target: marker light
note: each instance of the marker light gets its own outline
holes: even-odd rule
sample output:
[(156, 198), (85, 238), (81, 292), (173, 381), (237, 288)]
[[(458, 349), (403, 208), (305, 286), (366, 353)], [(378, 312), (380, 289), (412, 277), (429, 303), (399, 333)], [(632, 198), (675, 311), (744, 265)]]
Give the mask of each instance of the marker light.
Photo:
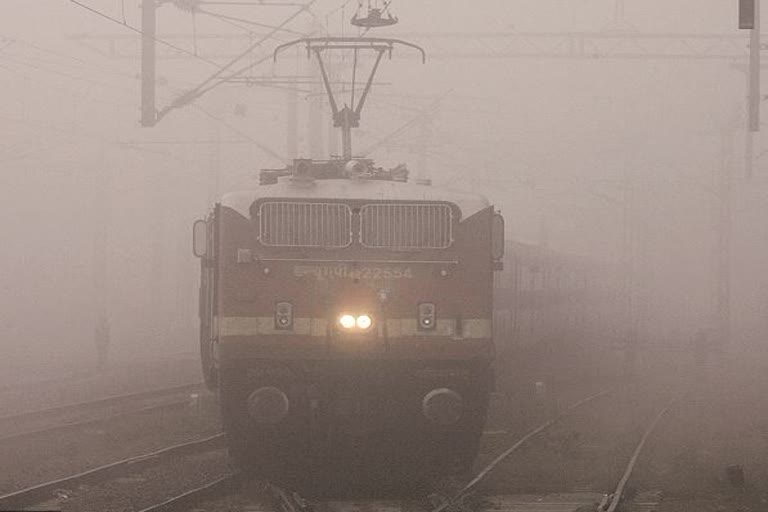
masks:
[(362, 315), (357, 317), (356, 322), (357, 327), (364, 330), (369, 329), (372, 324), (372, 320), (370, 316), (366, 315)]
[(293, 327), (293, 305), (289, 302), (279, 302), (276, 304), (275, 317), (275, 328), (279, 330), (291, 330)]
[(347, 314), (343, 314), (339, 319), (339, 323), (343, 328), (348, 329), (352, 329), (356, 324), (356, 320), (354, 316)]
[(418, 304), (418, 329), (422, 331), (430, 331), (435, 329), (436, 319), (436, 309), (434, 303), (424, 303)]

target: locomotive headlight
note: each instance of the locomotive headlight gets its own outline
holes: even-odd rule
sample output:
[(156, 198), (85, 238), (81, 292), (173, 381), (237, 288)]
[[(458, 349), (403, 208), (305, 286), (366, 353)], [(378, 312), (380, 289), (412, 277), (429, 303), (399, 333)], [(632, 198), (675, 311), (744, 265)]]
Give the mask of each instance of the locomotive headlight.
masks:
[(351, 314), (342, 314), (338, 319), (338, 323), (341, 328), (346, 331), (354, 330), (357, 331), (367, 331), (372, 325), (373, 321), (370, 315), (364, 314), (355, 316)]
[(338, 321), (340, 326), (346, 329), (351, 329), (355, 327), (356, 323), (356, 318), (349, 314), (345, 314), (340, 316)]
[(370, 316), (366, 315), (361, 315), (357, 317), (356, 322), (357, 327), (363, 330), (370, 328), (372, 324), (372, 320)]
[(419, 330), (434, 330), (436, 326), (436, 309), (434, 303), (425, 303), (418, 304), (418, 326)]

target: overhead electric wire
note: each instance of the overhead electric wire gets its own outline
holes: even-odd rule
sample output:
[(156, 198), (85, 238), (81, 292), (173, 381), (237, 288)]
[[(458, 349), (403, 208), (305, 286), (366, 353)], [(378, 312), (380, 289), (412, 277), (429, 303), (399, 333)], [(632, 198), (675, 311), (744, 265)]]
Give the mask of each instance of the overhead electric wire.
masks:
[[(88, 11), (141, 35), (144, 34), (142, 30), (119, 20), (97, 10), (77, 0), (68, 0), (72, 3)], [(178, 46), (157, 37), (151, 38), (156, 42), (201, 61), (218, 68), (219, 64), (213, 60), (207, 59), (199, 55), (194, 52)]]
[[(197, 9), (195, 12), (223, 20), (226, 20), (235, 22), (244, 23), (264, 28), (275, 29), (275, 26), (270, 25), (243, 18), (231, 16), (202, 9)], [(300, 32), (284, 28), (278, 30), (295, 35), (304, 35)]]
[[(222, 82), (218, 81), (223, 73), (231, 68), (265, 42), (274, 36), (274, 34), (294, 20), (301, 14), (309, 9), (317, 0), (310, 0), (276, 27), (250, 45), (242, 52), (194, 88), (184, 93), (175, 101), (158, 112), (157, 119), (159, 120), (173, 110), (181, 107), (189, 103), (202, 95), (219, 86)], [(260, 64), (272, 56), (266, 56), (238, 70), (224, 79), (236, 77)]]
[(137, 145), (107, 138), (103, 136), (90, 133), (84, 130), (83, 126), (70, 124), (46, 124), (18, 118), (6, 116), (0, 114), (0, 119), (19, 124), (23, 124), (47, 131), (51, 131), (72, 138), (83, 138), (97, 141), (114, 146), (130, 149), (136, 151), (160, 155), (186, 164), (194, 163), (193, 160), (187, 159), (163, 150), (147, 149)]
[(103, 67), (84, 61), (77, 60), (77, 62), (67, 62), (48, 60), (29, 55), (13, 53), (0, 53), (0, 58), (6, 55), (13, 57), (26, 59), (34, 62), (40, 64), (82, 71), (96, 72), (103, 75), (111, 75), (125, 79), (127, 78), (133, 80), (137, 77), (128, 73), (115, 70), (104, 69)]
[(36, 64), (30, 63), (13, 57), (7, 54), (0, 54), (0, 58), (13, 63), (40, 71), (56, 75), (73, 80), (101, 86), (112, 90), (119, 89), (128, 90), (127, 88), (115, 86), (116, 85), (67, 73)]
[[(246, 139), (264, 152), (277, 159), (284, 162), (286, 161), (285, 157), (228, 122), (212, 114), (198, 105), (193, 106), (210, 119), (238, 135)], [(63, 76), (67, 78), (89, 82), (95, 85), (99, 85), (114, 91), (119, 91), (133, 94), (133, 90), (124, 87), (116, 88), (112, 85), (71, 75), (58, 71), (11, 59), (5, 59), (17, 65), (22, 65), (39, 71), (52, 73)], [(97, 100), (89, 96), (90, 100), (99, 102), (123, 108), (133, 108), (133, 106), (127, 103), (110, 101)], [(1, 67), (22, 77), (32, 81), (32, 77), (18, 70), (0, 64)], [(127, 147), (134, 147), (134, 145), (112, 141), (104, 139), (98, 139), (103, 141), (115, 144), (121, 144)], [(67, 89), (70, 93), (75, 94), (83, 92), (68, 88)], [(60, 87), (49, 86), (53, 90), (60, 91)], [(33, 81), (38, 85), (46, 85), (38, 81)], [(0, 60), (8, 56), (0, 54)], [(166, 153), (160, 153), (172, 157), (173, 155)], [(80, 136), (86, 136), (84, 133)]]
[(218, 122), (218, 123), (251, 142), (264, 152), (275, 158), (283, 163), (287, 164), (288, 160), (282, 155), (281, 155), (271, 148), (260, 142), (245, 132), (227, 122), (219, 117), (216, 116), (198, 105), (193, 105), (193, 107), (211, 119)]
[(283, 6), (287, 7), (292, 6), (300, 6), (304, 4), (297, 2), (262, 1), (258, 0), (254, 2), (235, 1), (200, 0), (197, 5), (218, 5), (241, 6), (249, 6), (253, 7), (264, 6)]
[(15, 43), (19, 45), (26, 46), (36, 50), (42, 53), (50, 54), (55, 56), (72, 60), (85, 64), (88, 62), (84, 60), (70, 55), (69, 55), (44, 47), (38, 45), (25, 40), (14, 37), (12, 38), (4, 38), (11, 43)]

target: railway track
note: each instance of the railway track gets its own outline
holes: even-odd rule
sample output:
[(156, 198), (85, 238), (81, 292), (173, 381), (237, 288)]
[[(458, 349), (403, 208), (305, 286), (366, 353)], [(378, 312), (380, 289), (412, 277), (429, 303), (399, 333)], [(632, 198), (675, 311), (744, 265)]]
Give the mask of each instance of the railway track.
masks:
[(113, 396), (89, 402), (67, 404), (0, 418), (0, 494), (20, 489), (35, 487), (41, 480), (58, 481), (65, 475), (90, 473), (91, 468), (109, 466), (116, 460), (129, 459), (137, 453), (147, 453), (193, 439), (204, 438), (221, 431), (213, 402), (203, 398), (198, 384), (188, 384)]
[[(598, 503), (594, 502), (595, 493), (586, 492), (576, 493), (569, 500), (561, 501), (556, 500), (548, 504), (545, 500), (533, 498), (513, 500), (490, 496), (485, 499), (492, 509), (503, 508), (510, 511), (537, 510), (593, 510), (597, 512), (617, 512), (624, 499), (628, 483), (636, 467), (644, 447), (664, 416), (670, 411), (677, 399), (673, 399), (662, 408), (647, 424), (642, 435), (634, 449), (621, 476), (617, 481), (615, 488), (610, 492), (604, 492)], [(436, 503), (430, 512), (469, 512), (478, 508), (469, 501), (477, 501), (473, 494), (484, 480), (502, 463), (535, 438), (549, 429), (576, 410), (609, 394), (608, 392), (602, 392), (575, 403), (557, 416), (533, 429), (519, 439), (480, 470), (475, 477), (452, 494), (432, 496), (432, 501)]]
[(223, 434), (218, 434), (206, 438), (185, 442), (147, 453), (127, 458), (72, 475), (42, 483), (0, 496), (0, 510), (15, 510), (27, 508), (32, 506), (47, 505), (57, 506), (61, 501), (71, 501), (73, 497), (62, 490), (83, 488), (87, 486), (89, 494), (93, 492), (95, 487), (111, 480), (125, 479), (127, 475), (146, 471), (171, 459), (178, 460), (205, 453), (216, 453), (222, 458), (226, 457), (223, 446)]
[(0, 416), (0, 444), (17, 441), (37, 435), (55, 433), (59, 431), (86, 426), (127, 415), (183, 407), (190, 403), (190, 393), (199, 393), (202, 389), (202, 383), (189, 384), (148, 390), (140, 392), (112, 396), (90, 401), (67, 404), (10, 415)]
[[(233, 496), (247, 493), (244, 489), (258, 488), (257, 498), (250, 497), (242, 507), (243, 510), (274, 510), (274, 512), (302, 512), (315, 509), (329, 510), (344, 509), (338, 502), (315, 503), (302, 499), (298, 493), (286, 490), (277, 485), (263, 482), (247, 482), (243, 476), (238, 474), (229, 473), (217, 476), (201, 484), (188, 488), (153, 505), (140, 509), (140, 512), (177, 512), (199, 508), (202, 502), (207, 502), (206, 510), (219, 510), (215, 504)], [(413, 499), (407, 508), (436, 512), (469, 510), (464, 500), (483, 478), (499, 464), (534, 437), (550, 428), (573, 411), (608, 395), (606, 391), (586, 398), (574, 404), (557, 416), (534, 429), (517, 441), (487, 466), (474, 478), (454, 495), (448, 496), (434, 493), (421, 499)], [(221, 510), (232, 510), (229, 506), (222, 505)]]
[[(252, 495), (246, 499), (240, 499), (239, 510), (272, 510), (276, 512), (305, 512), (312, 509), (334, 512), (359, 509), (360, 502), (350, 509), (341, 502), (308, 502), (297, 494), (270, 483), (248, 481), (241, 475), (228, 469), (221, 435), (216, 435), (205, 439), (184, 443), (153, 452), (129, 458), (74, 475), (38, 485), (0, 497), (0, 510), (59, 503), (64, 499), (69, 501), (68, 510), (88, 510), (93, 508), (94, 503), (76, 491), (74, 496), (56, 497), (61, 489), (82, 488), (87, 485), (89, 495), (102, 493), (104, 500), (126, 500), (125, 495), (141, 492), (144, 503), (122, 508), (142, 512), (177, 512), (195, 509), (205, 503), (205, 510), (231, 510), (232, 497)], [(475, 495), (480, 485), (497, 467), (539, 436), (578, 410), (608, 396), (609, 392), (601, 392), (574, 403), (557, 416), (541, 424), (513, 442), (465, 484), (452, 493), (433, 493), (428, 496), (411, 499), (408, 505), (402, 500), (396, 501), (401, 509), (429, 512), (474, 512), (489, 508), (503, 508), (507, 510), (588, 510), (577, 507), (592, 506), (592, 510), (603, 512), (616, 512), (621, 503), (630, 478), (644, 447), (658, 424), (671, 407), (671, 403), (658, 412), (647, 426), (615, 488), (610, 492), (602, 492), (602, 500), (596, 500), (594, 494), (577, 499), (565, 498), (558, 504), (552, 503), (550, 508), (543, 508), (546, 503), (490, 495), (479, 498)], [(182, 485), (174, 479), (178, 476), (171, 470), (158, 471), (158, 467), (169, 464), (181, 467), (200, 463), (205, 453), (207, 467), (213, 459), (217, 469), (201, 478), (186, 479), (187, 484)], [(172, 479), (153, 493), (146, 493), (140, 484), (156, 474)], [(253, 498), (253, 488), (258, 488), (257, 498)], [(368, 503), (367, 507), (375, 510), (379, 507)], [(380, 505), (386, 510), (390, 506)], [(230, 505), (223, 505), (229, 499)]]

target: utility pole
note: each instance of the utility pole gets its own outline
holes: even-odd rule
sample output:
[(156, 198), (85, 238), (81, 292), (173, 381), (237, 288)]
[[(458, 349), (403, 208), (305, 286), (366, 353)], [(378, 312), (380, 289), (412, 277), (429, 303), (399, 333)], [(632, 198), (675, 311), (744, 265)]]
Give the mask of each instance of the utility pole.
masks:
[(635, 218), (634, 177), (630, 170), (629, 163), (625, 161), (623, 173), (622, 248), (622, 271), (623, 283), (625, 328), (623, 333), (625, 346), (624, 372), (628, 376), (634, 375), (635, 371), (637, 351), (637, 321), (635, 303), (636, 284), (635, 245), (634, 223)]
[(722, 345), (730, 343), (731, 329), (731, 245), (732, 223), (732, 188), (731, 167), (733, 151), (733, 136), (728, 127), (723, 130), (721, 137), (722, 153), (718, 178), (717, 262), (716, 287), (717, 341)]
[(307, 129), (308, 157), (314, 159), (321, 159), (324, 157), (323, 152), (323, 95), (322, 86), (318, 83), (312, 86), (312, 92), (308, 99), (308, 115)]
[[(99, 165), (93, 176), (93, 212), (94, 216), (92, 254), (93, 310), (93, 341), (99, 367), (103, 367), (107, 363), (110, 341), (110, 330), (108, 308), (108, 229), (110, 216), (109, 177), (108, 165)], [(103, 150), (100, 164), (107, 161)]]
[(760, 90), (761, 80), (760, 53), (761, 53), (760, 30), (760, 0), (753, 0), (754, 4), (754, 26), (751, 30), (750, 45), (750, 85), (749, 108), (749, 132), (756, 132), (760, 131), (760, 110), (761, 94)]
[(745, 173), (748, 180), (752, 178), (754, 170), (754, 133), (760, 132), (760, 104), (762, 99), (761, 92), (761, 33), (760, 0), (739, 0), (739, 29), (750, 29), (749, 62), (747, 100), (747, 124), (745, 136)]
[(298, 158), (298, 93), (295, 88), (295, 83), (294, 86), (289, 88), (286, 92), (286, 154), (289, 159)]
[(145, 127), (153, 127), (156, 123), (156, 103), (155, 99), (156, 75), (156, 16), (157, 0), (142, 0), (142, 39), (141, 92), (141, 125)]
[(418, 150), (417, 173), (417, 180), (427, 180), (431, 179), (428, 167), (428, 150), (433, 137), (432, 116), (424, 116), (420, 122), (421, 127), (420, 140)]

